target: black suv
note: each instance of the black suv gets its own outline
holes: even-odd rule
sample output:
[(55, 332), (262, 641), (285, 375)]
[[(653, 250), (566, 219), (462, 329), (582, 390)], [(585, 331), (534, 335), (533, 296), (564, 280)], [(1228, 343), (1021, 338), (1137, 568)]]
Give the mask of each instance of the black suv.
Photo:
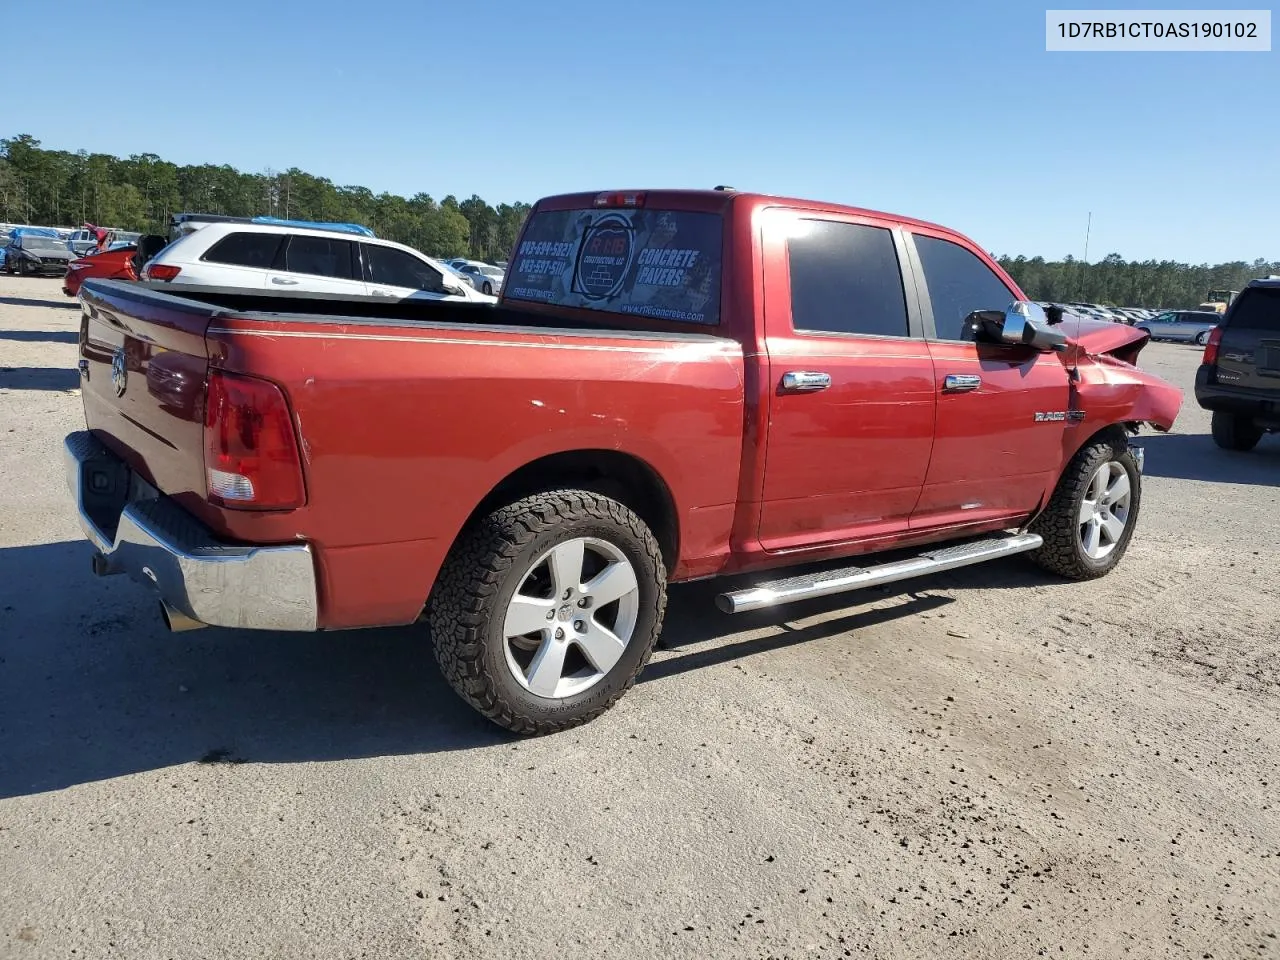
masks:
[(1212, 436), (1217, 445), (1225, 449), (1246, 451), (1254, 448), (1265, 432), (1280, 431), (1280, 278), (1251, 281), (1230, 306), (1221, 322), (1211, 333), (1196, 377), (1195, 392), (1199, 406), (1212, 412)]

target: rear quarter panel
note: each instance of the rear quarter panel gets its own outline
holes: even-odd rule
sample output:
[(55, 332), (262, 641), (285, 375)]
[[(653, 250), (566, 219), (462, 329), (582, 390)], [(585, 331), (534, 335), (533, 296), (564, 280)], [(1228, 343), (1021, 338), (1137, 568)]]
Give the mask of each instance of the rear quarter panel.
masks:
[(505, 477), (530, 462), (554, 453), (594, 449), (623, 451), (648, 464), (666, 482), (680, 518), (681, 548), (675, 578), (723, 562), (733, 518), (743, 426), (743, 357), (738, 344), (718, 338), (537, 332), (495, 328), (444, 329), (376, 322), (308, 322), (291, 319), (223, 319), (207, 333), (211, 365), (271, 379), (285, 388), (301, 440), (308, 500), (304, 508), (285, 514), (255, 514), (206, 508), (204, 518), (225, 535), (256, 542), (283, 542), (304, 536), (320, 548), (324, 627), (411, 622), (416, 617), (452, 542), (477, 503)]

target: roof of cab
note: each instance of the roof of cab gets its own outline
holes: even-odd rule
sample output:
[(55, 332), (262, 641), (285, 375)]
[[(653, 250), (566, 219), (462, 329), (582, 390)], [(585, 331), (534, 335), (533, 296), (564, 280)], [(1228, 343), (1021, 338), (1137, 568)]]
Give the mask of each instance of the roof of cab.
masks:
[(554, 195), (542, 198), (535, 207), (545, 209), (573, 209), (594, 206), (595, 198), (605, 194), (645, 194), (645, 206), (676, 203), (680, 207), (699, 208), (710, 210), (726, 207), (734, 203), (745, 204), (757, 209), (775, 206), (874, 218), (909, 226), (921, 227), (963, 237), (959, 231), (939, 224), (898, 214), (830, 202), (734, 190), (690, 189), (612, 189)]

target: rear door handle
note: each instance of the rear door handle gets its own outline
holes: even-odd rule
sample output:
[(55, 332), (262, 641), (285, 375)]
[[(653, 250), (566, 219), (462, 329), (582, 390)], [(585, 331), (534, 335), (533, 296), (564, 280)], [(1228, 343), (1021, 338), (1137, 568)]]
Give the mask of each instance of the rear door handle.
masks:
[(297, 285), (297, 280), (278, 277), (272, 277), (270, 282), (280, 285)]
[(784, 374), (781, 381), (781, 386), (783, 390), (791, 392), (814, 392), (828, 389), (831, 384), (831, 377), (829, 373), (809, 371), (791, 371)]
[(981, 377), (976, 375), (949, 374), (945, 376), (943, 388), (945, 392), (966, 392), (978, 389), (981, 385)]

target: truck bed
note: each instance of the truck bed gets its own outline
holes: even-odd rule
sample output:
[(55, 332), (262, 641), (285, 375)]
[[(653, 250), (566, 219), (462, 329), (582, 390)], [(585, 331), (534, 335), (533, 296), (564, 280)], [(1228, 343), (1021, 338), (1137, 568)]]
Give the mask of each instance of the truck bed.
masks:
[[(679, 577), (722, 565), (736, 506), (744, 420), (743, 349), (736, 341), (699, 332), (601, 328), (550, 313), (480, 304), (315, 297), (90, 281), (84, 285), (81, 342), (82, 396), (91, 435), (145, 481), (228, 543), (261, 545), (308, 542), (317, 555), (322, 627), (402, 623), (415, 618), (442, 559), (479, 500), (517, 471), (558, 456), (625, 457), (659, 478), (682, 516)], [(282, 388), (301, 452), (306, 501), (290, 510), (232, 509), (209, 502), (205, 461), (205, 392), (210, 370), (259, 378)]]

